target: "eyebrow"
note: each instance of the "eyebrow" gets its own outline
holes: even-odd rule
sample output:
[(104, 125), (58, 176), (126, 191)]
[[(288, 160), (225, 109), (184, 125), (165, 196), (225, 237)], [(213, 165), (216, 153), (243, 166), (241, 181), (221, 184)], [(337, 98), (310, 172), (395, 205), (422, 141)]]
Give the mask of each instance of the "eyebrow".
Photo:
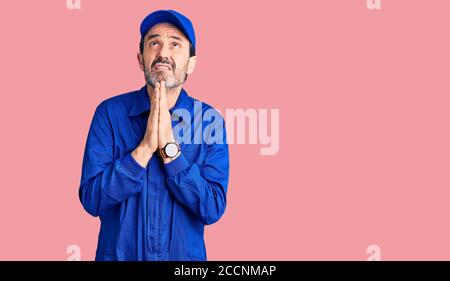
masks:
[[(159, 34), (152, 34), (148, 36), (147, 39), (148, 40), (149, 40), (156, 37), (161, 37), (161, 35)], [(177, 40), (181, 42), (183, 42), (182, 38), (178, 36), (172, 35), (170, 36), (169, 37), (176, 40)]]

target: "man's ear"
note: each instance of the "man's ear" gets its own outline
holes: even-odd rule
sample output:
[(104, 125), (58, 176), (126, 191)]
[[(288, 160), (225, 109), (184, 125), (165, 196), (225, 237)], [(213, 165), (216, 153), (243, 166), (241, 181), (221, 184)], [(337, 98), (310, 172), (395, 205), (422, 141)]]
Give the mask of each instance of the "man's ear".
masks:
[(189, 75), (194, 71), (197, 61), (197, 56), (193, 56), (189, 58), (188, 65), (187, 74)]
[(141, 70), (144, 71), (144, 63), (142, 54), (139, 52), (138, 51), (137, 56), (138, 62)]

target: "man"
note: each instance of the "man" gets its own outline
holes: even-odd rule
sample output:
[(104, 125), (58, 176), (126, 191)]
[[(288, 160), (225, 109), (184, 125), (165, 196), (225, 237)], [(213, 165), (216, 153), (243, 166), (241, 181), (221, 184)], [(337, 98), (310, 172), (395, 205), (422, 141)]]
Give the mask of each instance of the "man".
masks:
[[(207, 260), (204, 238), (204, 226), (215, 222), (224, 214), (229, 173), (229, 157), (224, 122), (213, 108), (190, 97), (183, 88), (184, 81), (194, 70), (197, 58), (195, 54), (195, 35), (191, 20), (174, 10), (160, 10), (150, 14), (142, 21), (140, 29), (141, 34), (140, 51), (137, 56), (140, 67), (145, 75), (146, 85), (140, 90), (116, 96), (102, 102), (96, 109), (88, 135), (84, 157), (79, 194), (82, 205), (89, 214), (100, 217), (101, 225), (95, 260)], [(175, 127), (184, 129), (175, 132)]]

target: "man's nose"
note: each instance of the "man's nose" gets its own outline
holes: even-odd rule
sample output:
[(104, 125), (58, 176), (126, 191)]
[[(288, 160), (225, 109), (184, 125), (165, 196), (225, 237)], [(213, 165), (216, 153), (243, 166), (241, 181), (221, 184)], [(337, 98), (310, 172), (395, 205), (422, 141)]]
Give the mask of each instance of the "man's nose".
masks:
[(170, 50), (168, 45), (167, 44), (163, 44), (161, 48), (160, 49), (159, 56), (163, 59), (168, 59), (170, 56)]

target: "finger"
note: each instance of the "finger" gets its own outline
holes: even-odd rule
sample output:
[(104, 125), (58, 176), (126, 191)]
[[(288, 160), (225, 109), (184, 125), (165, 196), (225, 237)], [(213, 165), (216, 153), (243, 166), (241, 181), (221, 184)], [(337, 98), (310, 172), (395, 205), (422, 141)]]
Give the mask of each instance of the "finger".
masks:
[(155, 133), (157, 130), (157, 128), (159, 120), (159, 103), (158, 99), (155, 99), (154, 103), (152, 104), (151, 121), (152, 125), (152, 129)]
[(168, 101), (166, 89), (165, 85), (165, 81), (163, 81), (161, 82), (160, 103), (160, 108), (161, 110), (168, 111), (169, 110), (168, 105)]
[(155, 87), (155, 90), (153, 94), (154, 98), (153, 101), (153, 105), (157, 111), (159, 111), (160, 95), (160, 91), (159, 87)]
[[(152, 105), (154, 105), (159, 104), (160, 96), (160, 90), (159, 83), (156, 83), (155, 86), (153, 93), (152, 100)], [(158, 106), (159, 108), (159, 105)]]
[(165, 86), (166, 84), (164, 80), (162, 82), (161, 80), (160, 87), (160, 92), (165, 95), (166, 93), (166, 86)]
[(166, 93), (165, 82), (164, 80), (159, 83), (160, 87), (159, 86), (161, 96), (164, 96)]
[(160, 90), (160, 86), (159, 83), (157, 83), (155, 89), (154, 93), (154, 97), (156, 102), (159, 102), (160, 98), (160, 94), (161, 94)]
[(159, 83), (160, 87), (159, 107), (159, 122), (161, 126), (162, 126), (165, 120), (165, 116), (164, 113), (169, 110), (167, 108), (165, 81), (164, 80)]
[(155, 100), (155, 105), (159, 105), (156, 107), (159, 109), (160, 98), (161, 92), (160, 94), (160, 90), (161, 89), (157, 88), (154, 93), (155, 97), (154, 96)]
[(160, 83), (158, 82), (156, 82), (154, 88), (154, 93), (160, 93)]
[(151, 102), (151, 106), (150, 111), (151, 109), (149, 121), (153, 122), (153, 120), (157, 120), (158, 119), (159, 111), (159, 95), (160, 97), (159, 91), (159, 87), (155, 86), (152, 96)]

